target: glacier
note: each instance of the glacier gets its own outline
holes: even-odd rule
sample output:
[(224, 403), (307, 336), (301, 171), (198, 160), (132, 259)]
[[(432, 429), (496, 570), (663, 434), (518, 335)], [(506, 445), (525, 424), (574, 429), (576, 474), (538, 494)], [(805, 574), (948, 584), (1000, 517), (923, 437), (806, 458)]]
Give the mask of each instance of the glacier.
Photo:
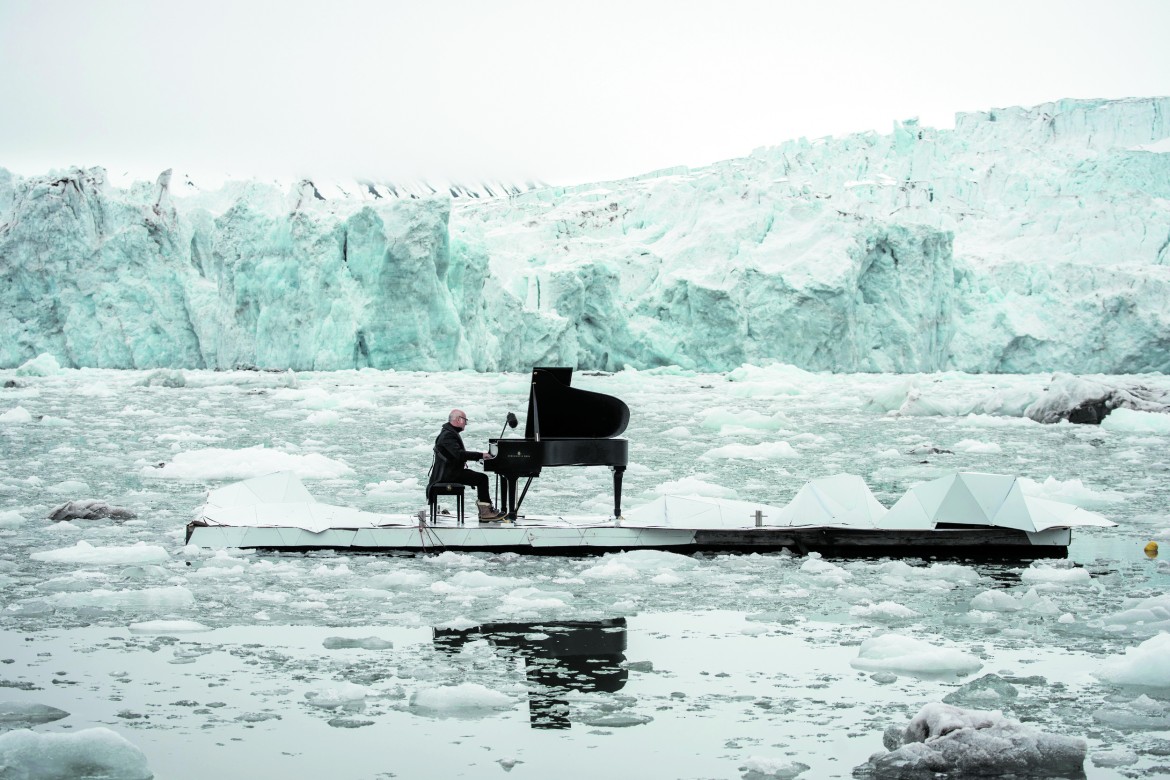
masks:
[(705, 167), (668, 169), (617, 181), (567, 187), (411, 186), (370, 182), (232, 181), (210, 188), (168, 170), (152, 182), (117, 183), (103, 168), (76, 168), (26, 178), (0, 168), (0, 368), (12, 368), (47, 353), (65, 367), (324, 370), (351, 369), (522, 371), (542, 363), (602, 370), (669, 366), (708, 372), (779, 361), (810, 371), (1130, 374), (1170, 369), (1170, 97), (1073, 101), (958, 114), (953, 130), (934, 129), (906, 119), (889, 133), (795, 140)]

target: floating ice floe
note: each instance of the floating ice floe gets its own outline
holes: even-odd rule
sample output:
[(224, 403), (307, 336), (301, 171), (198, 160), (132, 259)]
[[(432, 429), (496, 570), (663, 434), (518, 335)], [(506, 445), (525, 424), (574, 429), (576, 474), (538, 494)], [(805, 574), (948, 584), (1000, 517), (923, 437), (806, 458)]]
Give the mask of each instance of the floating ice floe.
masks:
[(854, 770), (854, 777), (884, 778), (931, 777), (938, 773), (951, 773), (955, 776), (1031, 775), (1050, 776), (1081, 775), (1088, 744), (1082, 739), (1047, 733), (994, 712), (963, 709), (942, 703), (931, 703), (923, 707), (893, 744), (888, 744), (889, 752), (873, 754), (867, 762)]
[(1154, 633), (1166, 631), (1170, 631), (1170, 595), (1161, 595), (1144, 599), (1134, 600), (1122, 611), (1106, 617), (1104, 622), (1109, 626), (1123, 625), (1132, 630)]
[(323, 709), (336, 709), (340, 707), (351, 707), (362, 704), (368, 695), (367, 689), (359, 685), (347, 682), (340, 683), (308, 691), (304, 695), (306, 700), (310, 705)]
[(743, 773), (742, 780), (792, 780), (809, 769), (809, 765), (794, 761), (781, 759), (776, 759), (759, 756), (750, 756), (739, 769)]
[(976, 706), (982, 708), (990, 707), (1001, 708), (1011, 704), (1019, 695), (1017, 687), (996, 674), (986, 674), (961, 686), (957, 689), (947, 694), (943, 699), (943, 703), (959, 706)]
[(334, 636), (323, 639), (323, 647), (330, 650), (339, 649), (355, 649), (378, 650), (393, 649), (393, 642), (376, 637), (351, 638)]
[(1050, 599), (1041, 595), (1034, 587), (1019, 596), (1014, 596), (1010, 592), (1002, 590), (988, 590), (976, 595), (971, 599), (970, 604), (972, 610), (987, 612), (1011, 612), (1026, 611), (1049, 615), (1059, 614), (1060, 608)]
[(1062, 481), (1050, 476), (1042, 482), (1037, 482), (1024, 477), (1019, 479), (1020, 488), (1026, 496), (1029, 496), (1072, 504), (1085, 509), (1099, 509), (1125, 501), (1127, 496), (1117, 491), (1103, 490), (1095, 490), (1087, 486), (1078, 478)]
[(289, 472), (300, 478), (313, 479), (331, 479), (351, 474), (354, 470), (345, 463), (316, 453), (298, 454), (256, 446), (242, 449), (211, 448), (177, 453), (171, 462), (160, 466), (142, 468), (141, 475), (147, 478), (193, 480), (242, 479), (261, 477), (279, 472)]
[(1030, 583), (1060, 584), (1065, 585), (1091, 582), (1092, 578), (1088, 570), (1074, 565), (1070, 561), (1050, 562), (1038, 562), (1033, 562), (1031, 566), (1021, 571), (1020, 576), (1022, 581)]
[(1170, 434), (1170, 415), (1165, 412), (1156, 412), (1119, 408), (1114, 410), (1101, 423), (1102, 428), (1111, 431), (1122, 433), (1140, 433), (1160, 435)]
[(876, 604), (856, 605), (851, 608), (849, 614), (854, 617), (880, 622), (894, 622), (921, 617), (921, 613), (903, 605), (890, 601), (884, 601)]
[(495, 711), (511, 709), (514, 703), (511, 698), (504, 694), (476, 683), (464, 683), (459, 685), (421, 688), (410, 697), (410, 708), (434, 714), (469, 717), (478, 717)]
[(47, 353), (43, 353), (34, 358), (29, 360), (16, 369), (16, 376), (28, 376), (47, 377), (61, 374), (63, 370), (57, 360), (52, 354)]
[(1143, 694), (1127, 702), (1112, 701), (1093, 713), (1093, 717), (1095, 721), (1124, 732), (1145, 731), (1162, 731), (1170, 729), (1170, 715), (1165, 704)]
[(0, 705), (0, 731), (5, 731), (44, 724), (68, 717), (70, 713), (48, 705), (34, 703), (3, 701)]
[(101, 565), (147, 564), (164, 563), (170, 559), (165, 549), (157, 545), (149, 545), (144, 542), (138, 542), (129, 546), (97, 547), (83, 540), (78, 542), (73, 547), (54, 550), (30, 553), (30, 559), (44, 562)]
[(1091, 756), (1091, 760), (1094, 766), (1103, 767), (1115, 767), (1128, 766), (1137, 763), (1139, 759), (1138, 755), (1135, 751), (1125, 748), (1118, 748), (1110, 750), (1095, 750)]
[(1170, 688), (1170, 633), (1159, 633), (1135, 647), (1127, 649), (1123, 655), (1110, 658), (1104, 664), (1098, 676), (1107, 681), (1119, 684), (1157, 688)]
[(9, 529), (16, 528), (28, 522), (19, 511), (13, 510), (4, 510), (0, 512), (0, 529)]
[(156, 588), (113, 590), (101, 588), (89, 591), (56, 593), (46, 599), (55, 606), (69, 608), (95, 607), (104, 609), (159, 610), (169, 611), (189, 608), (195, 605), (195, 594), (188, 588), (181, 586), (166, 586)]
[(186, 620), (156, 620), (131, 623), (128, 628), (132, 634), (160, 634), (164, 635), (196, 633), (210, 631), (209, 627), (196, 621)]
[(23, 407), (19, 405), (0, 414), (0, 425), (18, 425), (32, 423), (34, 419), (31, 413)]
[(0, 764), (5, 770), (5, 776), (43, 780), (75, 780), (79, 778), (117, 778), (121, 780), (150, 780), (153, 776), (143, 751), (110, 729), (100, 727), (87, 729), (74, 733), (37, 733), (27, 730), (18, 730), (0, 734)]
[(85, 481), (69, 479), (50, 485), (45, 488), (47, 492), (58, 495), (66, 495), (72, 493), (85, 493), (90, 492), (90, 487)]
[(983, 666), (982, 661), (970, 654), (955, 648), (940, 647), (920, 639), (895, 633), (888, 633), (862, 641), (858, 656), (849, 663), (857, 669), (899, 671), (923, 674), (964, 674), (976, 671)]

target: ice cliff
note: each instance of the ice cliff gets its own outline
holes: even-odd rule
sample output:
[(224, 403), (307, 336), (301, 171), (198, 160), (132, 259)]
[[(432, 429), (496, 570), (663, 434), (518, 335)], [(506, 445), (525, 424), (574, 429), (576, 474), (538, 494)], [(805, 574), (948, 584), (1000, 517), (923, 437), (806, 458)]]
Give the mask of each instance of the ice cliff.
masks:
[(1039, 106), (960, 114), (952, 131), (899, 122), (891, 133), (793, 141), (699, 169), (672, 169), (620, 181), (567, 188), (411, 188), (392, 185), (236, 182), (210, 190), (164, 172), (156, 182), (116, 187), (99, 167), (24, 179), (0, 170), (0, 367), (12, 367), (46, 351), (70, 366), (329, 369), (348, 368), (523, 370), (547, 362), (602, 369), (672, 365), (713, 371), (777, 360), (813, 370), (1126, 373), (1170, 370), (1170, 97), (1113, 101), (1067, 100)]

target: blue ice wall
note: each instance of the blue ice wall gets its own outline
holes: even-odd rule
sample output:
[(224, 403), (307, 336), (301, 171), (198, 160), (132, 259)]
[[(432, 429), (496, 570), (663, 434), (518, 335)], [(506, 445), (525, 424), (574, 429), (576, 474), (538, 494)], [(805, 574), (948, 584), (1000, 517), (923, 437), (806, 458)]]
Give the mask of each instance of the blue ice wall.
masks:
[(1170, 369), (1170, 98), (1070, 102), (959, 115), (954, 130), (934, 130), (907, 119), (889, 133), (794, 141), (700, 169), (671, 169), (615, 182), (528, 191), (461, 187), (441, 192), (362, 183), (233, 183), (208, 191), (164, 172), (157, 181), (115, 187), (99, 167), (24, 179), (0, 170), (0, 367), (13, 367), (47, 351), (67, 366), (333, 369), (363, 367), (433, 370), (526, 370), (534, 364), (557, 363), (595, 369), (673, 365), (712, 371), (777, 360), (815, 371), (1129, 372)]

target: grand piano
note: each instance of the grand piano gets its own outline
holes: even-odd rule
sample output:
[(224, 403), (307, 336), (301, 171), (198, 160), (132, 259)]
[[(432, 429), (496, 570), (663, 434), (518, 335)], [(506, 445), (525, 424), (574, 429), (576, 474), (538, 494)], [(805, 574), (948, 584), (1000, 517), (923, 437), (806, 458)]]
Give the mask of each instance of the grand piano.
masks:
[[(628, 439), (616, 438), (625, 431), (629, 420), (629, 407), (616, 397), (571, 387), (572, 367), (535, 367), (532, 374), (524, 438), (489, 439), (489, 446), (495, 457), (484, 461), (484, 470), (495, 472), (502, 485), (501, 505), (508, 518), (514, 521), (533, 478), (539, 476), (543, 467), (605, 465), (613, 470), (614, 492), (614, 517), (621, 517), (621, 488), (623, 474), (628, 464)], [(517, 480), (527, 480), (518, 498), (516, 492)]]

